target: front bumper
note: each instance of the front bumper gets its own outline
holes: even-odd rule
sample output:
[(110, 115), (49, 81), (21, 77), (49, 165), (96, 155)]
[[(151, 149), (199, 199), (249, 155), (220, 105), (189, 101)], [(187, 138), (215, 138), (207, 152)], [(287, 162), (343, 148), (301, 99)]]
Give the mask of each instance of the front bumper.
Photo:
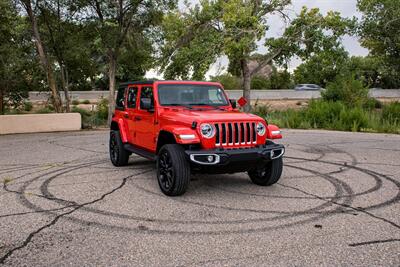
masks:
[(232, 148), (227, 149), (221, 148), (210, 150), (187, 150), (185, 151), (187, 158), (190, 162), (193, 170), (214, 173), (236, 172), (247, 171), (255, 167), (260, 164), (282, 157), (285, 151), (284, 145), (278, 144), (272, 144), (270, 145), (264, 145), (251, 148)]

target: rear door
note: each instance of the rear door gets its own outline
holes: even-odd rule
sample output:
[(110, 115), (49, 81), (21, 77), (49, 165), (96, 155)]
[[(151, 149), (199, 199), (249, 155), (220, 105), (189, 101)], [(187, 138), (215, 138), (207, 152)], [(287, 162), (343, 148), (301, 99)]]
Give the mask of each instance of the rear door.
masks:
[(134, 141), (136, 134), (136, 126), (135, 115), (137, 111), (138, 89), (138, 87), (134, 86), (133, 87), (129, 87), (127, 92), (126, 109), (126, 124), (128, 128), (128, 139), (129, 143), (134, 143)]
[(136, 127), (135, 133), (136, 131), (135, 143), (136, 145), (148, 150), (152, 151), (156, 151), (155, 132), (155, 114), (154, 110), (150, 111), (143, 109), (142, 100), (144, 98), (150, 98), (154, 108), (154, 95), (152, 86), (141, 86), (140, 90), (140, 94), (139, 107), (135, 114), (136, 123), (135, 127)]

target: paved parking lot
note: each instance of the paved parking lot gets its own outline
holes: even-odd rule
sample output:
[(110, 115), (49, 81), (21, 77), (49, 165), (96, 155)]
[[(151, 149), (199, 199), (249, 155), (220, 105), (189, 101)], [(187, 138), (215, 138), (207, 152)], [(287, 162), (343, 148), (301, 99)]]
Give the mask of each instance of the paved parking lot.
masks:
[(69, 133), (35, 134), (0, 136), (0, 265), (55, 266), (62, 265), (83, 266), (136, 266), (141, 265), (172, 266), (327, 265), (367, 265), (400, 266), (400, 135), (368, 134), (321, 131), (287, 131), (282, 142), (287, 145), (284, 172), (279, 184), (271, 187), (260, 187), (252, 184), (245, 173), (230, 175), (195, 175), (185, 196), (173, 198), (164, 196), (159, 190), (155, 175), (154, 164), (138, 157), (132, 157), (128, 167), (114, 168), (109, 161), (107, 151), (108, 131), (89, 131)]

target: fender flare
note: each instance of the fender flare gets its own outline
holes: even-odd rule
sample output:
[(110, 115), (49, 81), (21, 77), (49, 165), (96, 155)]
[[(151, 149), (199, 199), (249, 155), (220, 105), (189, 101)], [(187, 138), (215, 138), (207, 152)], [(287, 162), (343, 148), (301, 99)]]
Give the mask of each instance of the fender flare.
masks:
[(127, 143), (128, 141), (128, 137), (127, 133), (128, 129), (126, 127), (124, 122), (122, 118), (118, 118), (120, 119), (116, 119), (112, 120), (112, 124), (115, 123), (119, 126), (118, 127), (120, 134), (121, 139), (123, 143)]
[[(200, 143), (201, 141), (195, 129), (191, 129), (191, 128), (179, 125), (167, 125), (161, 128), (160, 127), (160, 132), (163, 131), (171, 133), (174, 137), (176, 142), (179, 144), (191, 144)], [(180, 137), (184, 135), (189, 137), (184, 138)], [(194, 136), (191, 139), (190, 136)]]

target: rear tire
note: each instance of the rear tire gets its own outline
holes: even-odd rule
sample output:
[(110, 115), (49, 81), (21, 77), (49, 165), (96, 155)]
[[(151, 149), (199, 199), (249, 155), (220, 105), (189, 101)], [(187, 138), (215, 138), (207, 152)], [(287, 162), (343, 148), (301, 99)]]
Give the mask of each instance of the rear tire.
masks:
[(120, 132), (115, 130), (111, 130), (110, 132), (109, 149), (110, 158), (113, 165), (118, 167), (127, 165), (129, 160), (129, 152), (124, 149), (123, 143), (120, 136)]
[(157, 177), (159, 185), (161, 190), (165, 195), (172, 196), (177, 196), (181, 195), (185, 193), (188, 187), (190, 180), (190, 166), (185, 156), (184, 149), (180, 145), (174, 144), (167, 144), (162, 146), (159, 152), (157, 159)]
[(253, 183), (262, 186), (269, 186), (275, 184), (280, 178), (282, 173), (283, 167), (283, 162), (282, 157), (275, 159), (268, 162), (263, 166), (254, 170), (249, 171), (248, 174), (250, 178)]

